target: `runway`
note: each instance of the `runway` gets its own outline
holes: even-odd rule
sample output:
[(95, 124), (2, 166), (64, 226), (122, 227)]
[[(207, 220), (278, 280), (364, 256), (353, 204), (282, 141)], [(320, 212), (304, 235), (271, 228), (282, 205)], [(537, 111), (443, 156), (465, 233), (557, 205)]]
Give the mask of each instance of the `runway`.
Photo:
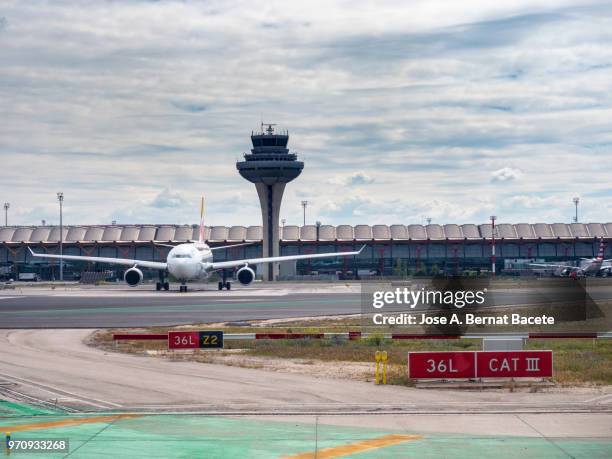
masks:
[[(15, 287), (11, 289), (0, 290), (0, 328), (87, 328), (164, 326), (198, 323), (227, 322), (266, 319), (355, 314), (361, 313), (360, 285), (356, 283), (286, 283), (270, 284), (259, 283), (245, 287), (235, 284), (231, 291), (217, 291), (214, 285), (191, 285), (188, 293), (170, 292), (156, 292), (150, 284), (132, 288), (123, 284), (98, 286), (40, 287)], [(490, 306), (516, 305), (528, 303), (532, 292), (528, 289), (505, 289), (491, 292)], [(591, 288), (590, 295), (597, 300), (612, 299), (612, 287)]]
[[(191, 456), (202, 450), (227, 452), (231, 448), (237, 448), (236, 458), (255, 448), (265, 457), (286, 457), (326, 446), (330, 448), (360, 448), (364, 442), (375, 441), (379, 447), (363, 457), (448, 457), (452, 451), (461, 451), (465, 457), (483, 456), (483, 451), (502, 451), (528, 457), (609, 457), (612, 447), (612, 392), (610, 387), (567, 389), (561, 388), (539, 393), (498, 391), (472, 392), (453, 390), (431, 390), (397, 386), (377, 386), (372, 383), (311, 376), (108, 352), (87, 346), (83, 342), (92, 330), (65, 330), (0, 330), (0, 397), (24, 414), (3, 416), (0, 403), (0, 429), (14, 432), (15, 438), (70, 438), (71, 448), (81, 448), (75, 457), (102, 456), (111, 446), (117, 457), (171, 457), (179, 451)], [(385, 442), (392, 438), (403, 440), (400, 446)]]
[(135, 289), (124, 286), (58, 289), (36, 288), (0, 292), (0, 328), (35, 328), (132, 327), (173, 325), (193, 323), (225, 322), (277, 318), (315, 316), (335, 314), (355, 314), (360, 312), (360, 295), (357, 287), (342, 284), (318, 286), (297, 285), (241, 287), (237, 286), (228, 292), (214, 290), (212, 285), (191, 285), (188, 293), (151, 291), (151, 286), (143, 286)]

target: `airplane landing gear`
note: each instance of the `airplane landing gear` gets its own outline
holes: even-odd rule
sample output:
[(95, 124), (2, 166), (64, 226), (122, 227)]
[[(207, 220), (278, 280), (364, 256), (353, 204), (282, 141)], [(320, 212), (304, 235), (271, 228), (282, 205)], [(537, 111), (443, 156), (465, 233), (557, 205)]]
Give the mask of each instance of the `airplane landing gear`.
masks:
[(227, 276), (225, 270), (222, 270), (222, 281), (218, 282), (218, 290), (223, 290), (223, 288), (225, 288), (229, 291), (231, 288), (231, 283), (225, 279), (227, 279)]
[(230, 290), (231, 288), (231, 283), (229, 282), (218, 282), (218, 290), (223, 290), (223, 288)]
[(182, 293), (186, 293), (187, 291), (187, 285), (180, 285), (180, 292)]
[(159, 271), (159, 280), (156, 284), (156, 290), (159, 291), (163, 290), (168, 291), (169, 289), (169, 284), (165, 279), (165, 274), (163, 271)]

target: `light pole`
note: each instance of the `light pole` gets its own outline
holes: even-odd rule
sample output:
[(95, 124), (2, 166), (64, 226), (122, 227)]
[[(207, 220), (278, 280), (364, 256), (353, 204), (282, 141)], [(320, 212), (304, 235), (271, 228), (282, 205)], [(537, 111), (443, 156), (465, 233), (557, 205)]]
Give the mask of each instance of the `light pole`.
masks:
[(307, 225), (306, 224), (306, 208), (308, 204), (308, 201), (304, 200), (300, 202), (303, 208), (303, 226)]
[(491, 263), (491, 270), (492, 268), (491, 274), (493, 279), (495, 278), (496, 272), (496, 264), (495, 241), (495, 222), (497, 218), (496, 216), (492, 216), (490, 217), (491, 221), (492, 242)]
[(5, 216), (5, 226), (8, 226), (8, 209), (10, 208), (10, 204), (9, 202), (5, 202), (4, 204)]
[(580, 201), (579, 197), (574, 197), (573, 200), (573, 202), (575, 206), (575, 213), (574, 222), (577, 223), (578, 223), (578, 206)]
[[(57, 198), (59, 202), (60, 208), (60, 256), (63, 256), (63, 204), (64, 196), (63, 192), (57, 192)], [(60, 258), (60, 281), (63, 281), (63, 260), (64, 259)]]

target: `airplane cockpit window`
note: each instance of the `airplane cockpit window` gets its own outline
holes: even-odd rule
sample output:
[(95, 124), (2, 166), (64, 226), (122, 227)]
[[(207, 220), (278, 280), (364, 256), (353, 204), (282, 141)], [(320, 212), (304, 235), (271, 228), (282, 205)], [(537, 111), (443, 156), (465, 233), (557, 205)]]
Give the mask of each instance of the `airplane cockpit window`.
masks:
[(175, 253), (174, 258), (192, 258), (192, 255), (190, 254), (176, 254)]

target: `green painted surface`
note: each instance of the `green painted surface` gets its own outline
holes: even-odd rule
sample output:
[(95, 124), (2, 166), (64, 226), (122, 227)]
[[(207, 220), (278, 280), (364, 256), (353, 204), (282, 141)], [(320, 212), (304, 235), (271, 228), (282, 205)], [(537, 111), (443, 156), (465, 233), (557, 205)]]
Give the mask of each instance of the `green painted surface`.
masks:
[(37, 408), (32, 406), (11, 402), (4, 400), (0, 400), (0, 420), (5, 417), (18, 416), (33, 416), (44, 415), (57, 414), (57, 412), (50, 409)]
[[(104, 422), (26, 431), (13, 433), (13, 439), (54, 438), (69, 438), (70, 444), (69, 458), (275, 458), (314, 451), (316, 446), (321, 449), (356, 443), (394, 433), (405, 434), (422, 434), (411, 432), (324, 425), (315, 426), (315, 419), (309, 422), (284, 422), (266, 420), (188, 415), (148, 415), (140, 417), (118, 420), (112, 423)], [(445, 458), (449, 457), (470, 458), (478, 457), (511, 458), (607, 458), (612, 457), (612, 439), (548, 439), (533, 437), (481, 436), (437, 434), (425, 434), (422, 439), (345, 456), (349, 458), (393, 458), (416, 457)], [(47, 416), (0, 417), (0, 432), (4, 432), (8, 426), (30, 424), (78, 418), (77, 416)], [(34, 454), (18, 453), (17, 458), (63, 457), (59, 454)]]

